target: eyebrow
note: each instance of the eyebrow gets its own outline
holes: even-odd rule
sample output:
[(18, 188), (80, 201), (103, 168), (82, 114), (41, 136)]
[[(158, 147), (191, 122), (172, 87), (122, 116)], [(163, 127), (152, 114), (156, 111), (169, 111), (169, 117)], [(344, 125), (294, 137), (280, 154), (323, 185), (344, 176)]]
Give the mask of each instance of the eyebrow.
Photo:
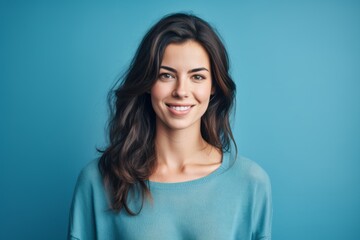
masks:
[[(201, 68), (195, 68), (188, 71), (188, 73), (192, 73), (201, 71), (205, 71), (204, 70), (209, 72), (209, 70), (203, 67), (199, 67)], [(165, 69), (174, 73), (177, 73), (176, 69), (166, 66), (161, 66), (159, 67)]]

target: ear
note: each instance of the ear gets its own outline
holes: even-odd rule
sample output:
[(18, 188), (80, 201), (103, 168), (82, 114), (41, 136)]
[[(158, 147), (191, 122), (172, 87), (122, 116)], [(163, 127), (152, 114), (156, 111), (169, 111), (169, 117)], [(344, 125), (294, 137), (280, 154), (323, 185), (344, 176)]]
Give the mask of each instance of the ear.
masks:
[(213, 95), (214, 94), (216, 89), (215, 90), (215, 86), (212, 86), (211, 91), (211, 95)]

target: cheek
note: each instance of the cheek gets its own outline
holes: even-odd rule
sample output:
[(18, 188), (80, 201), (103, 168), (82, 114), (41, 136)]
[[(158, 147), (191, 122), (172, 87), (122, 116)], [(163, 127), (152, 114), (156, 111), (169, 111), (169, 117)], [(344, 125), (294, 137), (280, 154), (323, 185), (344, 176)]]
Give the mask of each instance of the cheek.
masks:
[(161, 86), (158, 86), (160, 85), (155, 83), (153, 87), (151, 89), (150, 93), (151, 95), (151, 99), (153, 103), (155, 101), (162, 98), (163, 92)]
[(197, 93), (196, 94), (199, 100), (201, 99), (203, 101), (208, 101), (210, 99), (211, 91), (211, 86), (205, 88), (201, 88), (197, 89)]
[(153, 87), (152, 87), (150, 91), (151, 99), (152, 106), (156, 113), (161, 107), (161, 103), (167, 95), (167, 90), (165, 86), (162, 85), (164, 84), (155, 83)]

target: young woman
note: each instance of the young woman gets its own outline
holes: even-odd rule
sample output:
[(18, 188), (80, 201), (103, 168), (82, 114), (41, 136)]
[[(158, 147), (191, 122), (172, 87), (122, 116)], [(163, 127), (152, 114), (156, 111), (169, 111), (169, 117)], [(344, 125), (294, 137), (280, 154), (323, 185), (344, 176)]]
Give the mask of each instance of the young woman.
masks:
[(100, 159), (92, 162), (80, 173), (75, 191), (70, 216), (69, 239), (89, 240), (94, 239), (172, 239), (208, 239), (224, 240), (228, 239), (259, 240), (271, 239), (271, 216), (272, 212), (270, 183), (267, 175), (257, 164), (245, 158), (237, 156), (236, 146), (229, 123), (229, 115), (235, 98), (235, 85), (228, 72), (228, 57), (222, 42), (209, 24), (196, 16), (185, 14), (173, 14), (165, 17), (155, 24), (144, 37), (122, 82), (110, 94), (112, 114), (109, 124), (109, 144), (102, 152)]

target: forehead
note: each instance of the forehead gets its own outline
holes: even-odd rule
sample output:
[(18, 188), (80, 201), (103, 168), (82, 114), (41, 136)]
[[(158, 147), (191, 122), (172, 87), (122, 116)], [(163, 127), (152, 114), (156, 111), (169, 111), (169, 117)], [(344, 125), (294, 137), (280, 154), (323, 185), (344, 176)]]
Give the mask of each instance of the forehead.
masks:
[(194, 68), (204, 67), (210, 70), (210, 62), (208, 54), (204, 47), (200, 43), (190, 40), (183, 43), (172, 43), (168, 45), (165, 49), (161, 65), (169, 66), (175, 68), (193, 69)]

